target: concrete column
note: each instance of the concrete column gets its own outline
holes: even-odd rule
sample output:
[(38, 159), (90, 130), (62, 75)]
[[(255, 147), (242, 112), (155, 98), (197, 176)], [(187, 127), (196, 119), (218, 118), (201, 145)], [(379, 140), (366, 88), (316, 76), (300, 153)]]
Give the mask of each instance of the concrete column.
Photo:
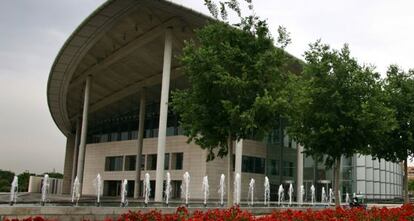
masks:
[(67, 137), (64, 166), (63, 173), (63, 180), (62, 193), (65, 194), (70, 194), (71, 192), (71, 182), (72, 172), (72, 168), (73, 162), (74, 164), (73, 157), (74, 145), (75, 137), (73, 134), (69, 134)]
[(303, 146), (299, 144), (297, 144), (297, 178), (296, 187), (297, 201), (298, 203), (302, 203), (301, 199), (300, 190), (301, 185), (303, 185), (303, 172), (304, 168), (303, 161)]
[[(78, 151), (79, 147), (80, 133), (81, 128), (80, 127), (80, 119), (77, 119), (76, 124), (76, 129), (73, 154), (72, 173), (71, 182), (72, 185), (75, 179), (77, 174), (76, 175), (77, 163)], [(70, 192), (72, 193), (72, 187)]]
[(155, 199), (156, 202), (162, 202), (163, 191), (164, 169), (165, 148), (166, 138), (166, 132), (168, 112), (168, 100), (169, 94), (170, 74), (171, 70), (172, 50), (172, 28), (167, 28), (165, 35), (164, 61), (163, 66), (162, 82), (161, 91), (160, 107), (159, 122), (158, 135), (157, 156), (156, 178)]
[(235, 173), (239, 173), (241, 176), (242, 170), (242, 160), (243, 144), (243, 140), (239, 140), (241, 141), (236, 142), (235, 149)]
[(136, 169), (136, 174), (134, 192), (134, 198), (138, 198), (139, 196), (140, 184), (141, 178), (141, 166), (142, 162), (141, 161), (143, 145), (144, 132), (145, 112), (146, 105), (145, 88), (143, 88), (141, 92), (140, 100), (139, 115), (138, 135), (137, 148)]
[(88, 76), (86, 80), (85, 86), (84, 97), (83, 113), (82, 118), (81, 133), (79, 149), (78, 157), (77, 174), (80, 184), (81, 182), (81, 186), (80, 188), (82, 193), (83, 180), (84, 160), (85, 150), (87, 137), (88, 119), (89, 100), (90, 96), (91, 78), (91, 76)]

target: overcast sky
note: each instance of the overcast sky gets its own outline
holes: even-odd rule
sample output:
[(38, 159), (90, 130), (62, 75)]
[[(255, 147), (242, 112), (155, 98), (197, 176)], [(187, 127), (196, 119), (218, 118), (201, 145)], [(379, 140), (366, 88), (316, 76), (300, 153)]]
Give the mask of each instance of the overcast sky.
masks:
[[(0, 164), (0, 168), (20, 172), (26, 170), (38, 173), (51, 170), (62, 171), (63, 167), (65, 144), (66, 140), (54, 123), (48, 109), (46, 95), (46, 88), (49, 72), (54, 59), (64, 42), (78, 25), (95, 9), (105, 1), (102, 0), (0, 0)], [(334, 48), (340, 48), (345, 42), (350, 44), (352, 54), (362, 62), (376, 65), (378, 71), (383, 73), (389, 64), (398, 64), (404, 68), (414, 67), (413, 53), (414, 49), (414, 13), (412, 13), (414, 2), (410, 0), (346, 0), (341, 1), (331, 0), (294, 0), (284, 1), (254, 0), (256, 14), (267, 19), (274, 34), (279, 25), (285, 26), (291, 34), (293, 42), (286, 50), (299, 58), (307, 48), (309, 43), (321, 38), (323, 42), (331, 44)], [(207, 13), (202, 0), (176, 0), (177, 3)]]

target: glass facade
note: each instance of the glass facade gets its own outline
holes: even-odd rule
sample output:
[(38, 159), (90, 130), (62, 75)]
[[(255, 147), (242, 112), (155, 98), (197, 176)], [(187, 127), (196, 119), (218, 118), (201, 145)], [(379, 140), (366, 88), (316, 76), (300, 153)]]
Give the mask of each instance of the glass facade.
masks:
[[(139, 110), (135, 109), (132, 111), (120, 114), (114, 117), (97, 120), (99, 119), (92, 120), (88, 128), (88, 143), (99, 143), (138, 139), (138, 125), (139, 123), (138, 118)], [(153, 103), (146, 106), (146, 113), (144, 125), (145, 130), (144, 133), (144, 138), (158, 137), (159, 111), (159, 104)], [(183, 135), (183, 131), (178, 125), (179, 118), (169, 109), (167, 124), (167, 136)]]

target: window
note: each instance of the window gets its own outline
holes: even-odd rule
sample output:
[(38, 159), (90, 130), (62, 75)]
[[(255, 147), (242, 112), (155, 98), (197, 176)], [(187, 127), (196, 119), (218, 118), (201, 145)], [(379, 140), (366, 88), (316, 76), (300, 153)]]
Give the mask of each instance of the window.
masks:
[(182, 170), (183, 168), (183, 154), (182, 152), (180, 153), (172, 153), (171, 156), (172, 160), (171, 158), (171, 164), (172, 170)]
[(147, 155), (147, 170), (156, 170), (157, 160), (157, 155), (155, 154), (149, 154), (151, 155)]
[(167, 153), (165, 154), (164, 163), (164, 168), (165, 170), (169, 170), (170, 155), (171, 154)]
[(294, 166), (293, 162), (285, 161), (283, 161), (283, 176), (293, 177)]
[(263, 158), (246, 156), (242, 156), (242, 172), (256, 173), (263, 174), (265, 173), (265, 159)]
[(136, 156), (134, 155), (129, 155), (131, 156), (126, 156), (125, 159), (125, 167), (124, 167), (126, 171), (135, 171), (136, 165)]
[(106, 157), (105, 164), (105, 171), (122, 171), (123, 161), (123, 156), (114, 156), (112, 157)]
[(277, 160), (270, 160), (269, 171), (270, 169), (270, 175), (279, 175), (279, 161)]

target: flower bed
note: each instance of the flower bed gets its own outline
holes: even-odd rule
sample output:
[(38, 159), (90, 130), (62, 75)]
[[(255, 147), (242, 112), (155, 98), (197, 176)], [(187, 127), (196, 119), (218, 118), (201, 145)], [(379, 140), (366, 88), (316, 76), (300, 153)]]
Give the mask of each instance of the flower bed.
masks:
[[(347, 209), (338, 208), (334, 209), (313, 210), (309, 209), (304, 211), (287, 209), (288, 210), (275, 210), (272, 214), (260, 216), (255, 216), (248, 212), (237, 207), (226, 209), (213, 209), (205, 212), (201, 211), (195, 211), (191, 215), (185, 207), (179, 207), (174, 214), (162, 214), (159, 210), (154, 210), (150, 212), (144, 213), (140, 211), (135, 212), (131, 211), (118, 217), (118, 219), (114, 220), (110, 218), (103, 220), (106, 221), (214, 221), (212, 220), (226, 221), (308, 221), (318, 220), (325, 221), (369, 221), (373, 220), (394, 221), (403, 221), (414, 220), (414, 207), (411, 203), (398, 208), (374, 208), (367, 210), (359, 208)], [(52, 221), (49, 219), (45, 219), (41, 217), (30, 217), (22, 220), (14, 219), (8, 219), (6, 218), (2, 221)]]

